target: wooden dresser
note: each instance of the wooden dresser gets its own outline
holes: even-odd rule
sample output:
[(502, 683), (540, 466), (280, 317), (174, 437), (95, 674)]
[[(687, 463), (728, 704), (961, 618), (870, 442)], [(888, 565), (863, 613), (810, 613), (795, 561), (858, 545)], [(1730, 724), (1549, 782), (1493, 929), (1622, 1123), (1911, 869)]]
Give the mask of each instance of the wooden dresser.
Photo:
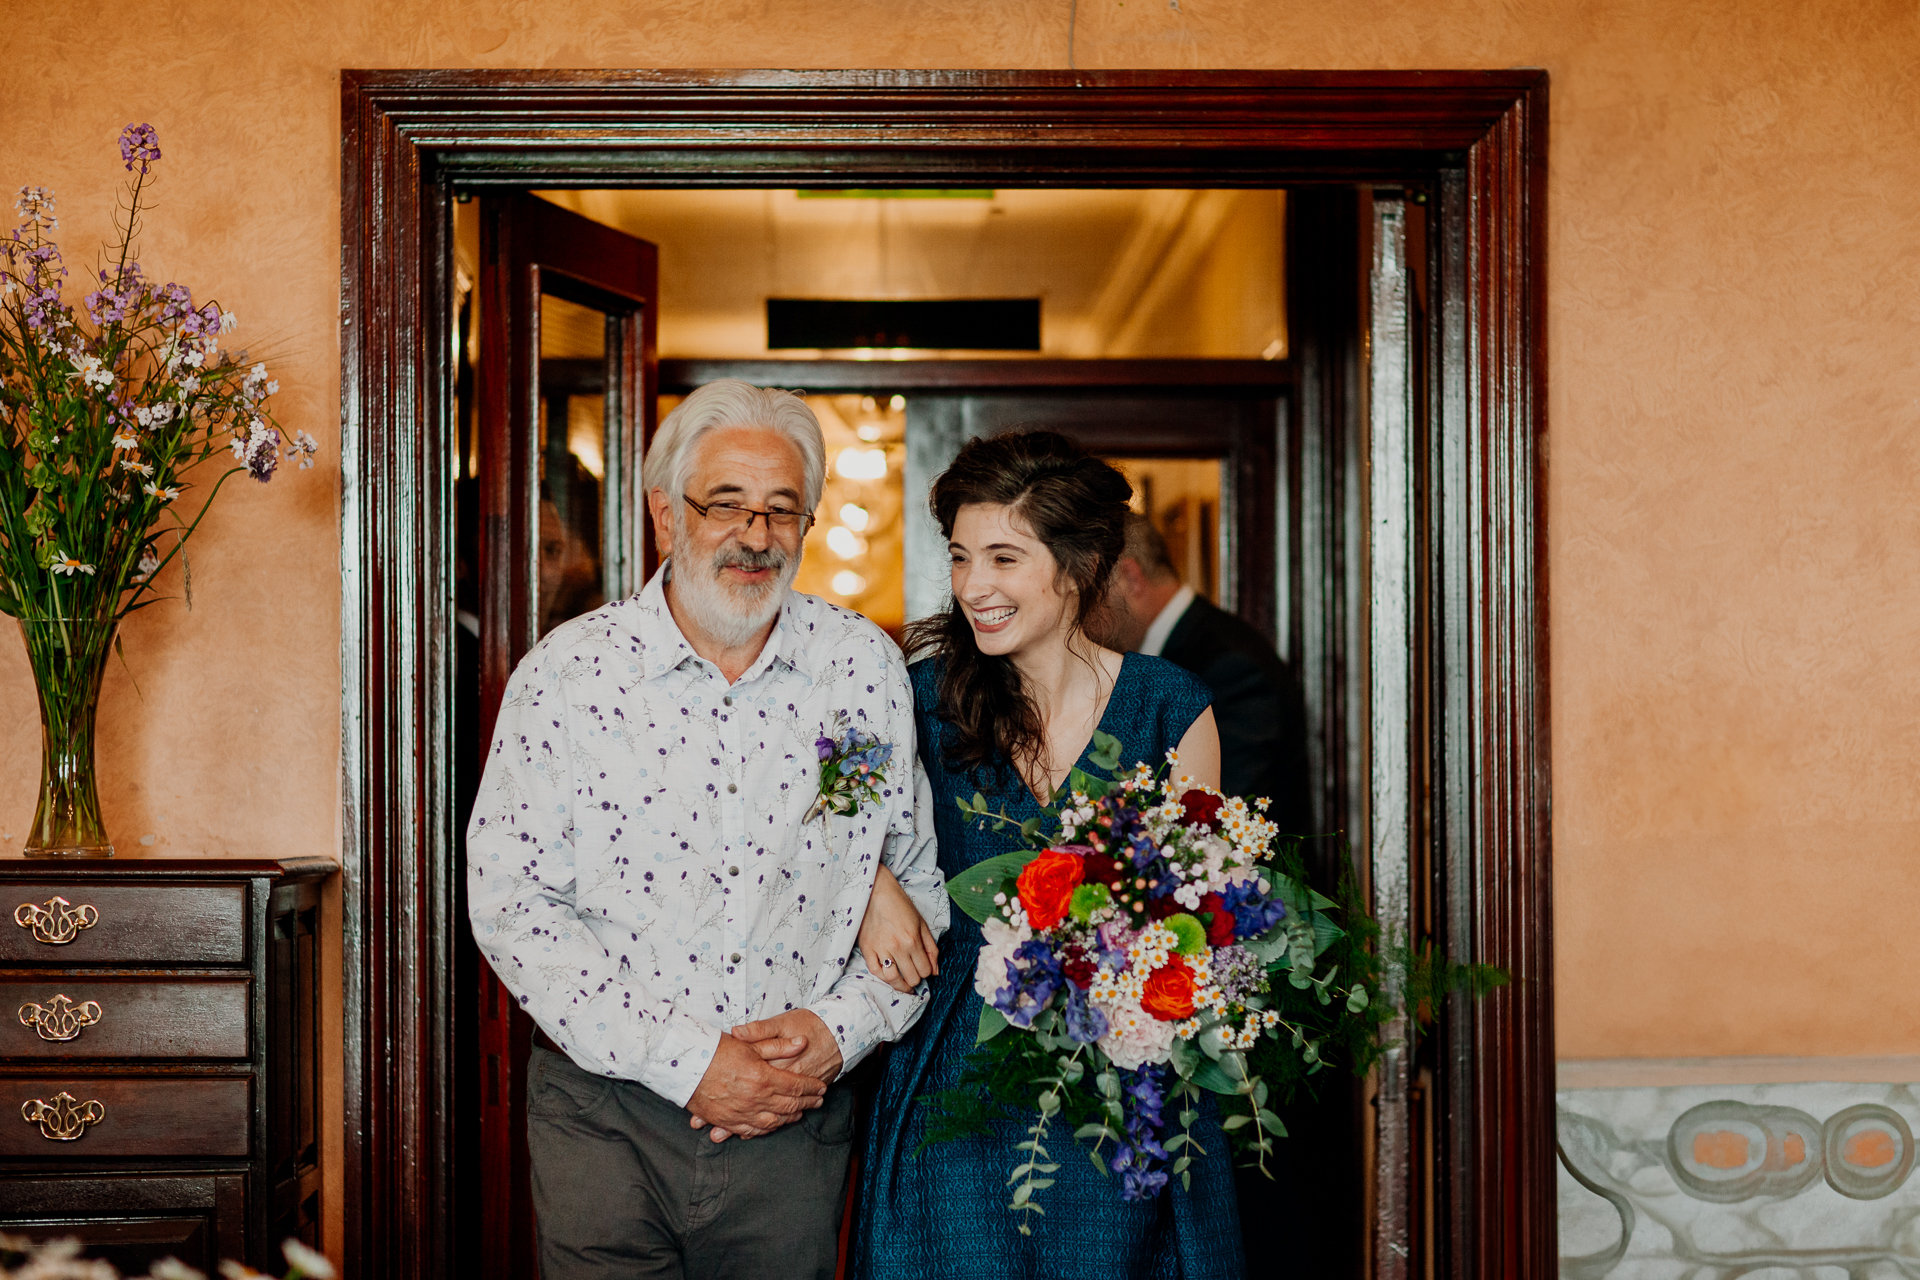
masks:
[(337, 869), (328, 859), (242, 860), (134, 856), (98, 862), (29, 861), (0, 856), (0, 1233), (75, 1237), (132, 1276), (169, 1253), (212, 1275), (223, 1257), (280, 1274), (279, 1243), (290, 1235), (317, 1246), (320, 1220), (319, 991), (321, 882)]

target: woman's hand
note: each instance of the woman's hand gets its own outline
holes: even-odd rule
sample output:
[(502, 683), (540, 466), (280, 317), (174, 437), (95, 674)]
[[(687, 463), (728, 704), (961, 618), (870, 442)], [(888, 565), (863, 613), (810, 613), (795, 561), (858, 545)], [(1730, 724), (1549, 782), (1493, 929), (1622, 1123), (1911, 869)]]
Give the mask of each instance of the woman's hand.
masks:
[(927, 977), (938, 972), (938, 948), (933, 933), (891, 871), (883, 865), (879, 869), (858, 936), (858, 944), (870, 970), (901, 993), (910, 993)]

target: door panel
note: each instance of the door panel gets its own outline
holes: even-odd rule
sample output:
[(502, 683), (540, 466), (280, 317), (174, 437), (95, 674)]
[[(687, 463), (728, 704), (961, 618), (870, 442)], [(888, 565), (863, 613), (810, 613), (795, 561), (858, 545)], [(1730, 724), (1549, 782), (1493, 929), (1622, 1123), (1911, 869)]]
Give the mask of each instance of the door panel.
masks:
[[(657, 253), (654, 247), (521, 192), (480, 201), (480, 351), (477, 366), (478, 682), (473, 750), (484, 752), (508, 677), (539, 636), (559, 623), (637, 588), (646, 558), (642, 520), (635, 501), (639, 458), (652, 429), (656, 374)], [(534, 1027), (489, 967), (478, 965), (479, 1269), (484, 1280), (528, 1280), (537, 1275), (525, 1129), (525, 1074)]]

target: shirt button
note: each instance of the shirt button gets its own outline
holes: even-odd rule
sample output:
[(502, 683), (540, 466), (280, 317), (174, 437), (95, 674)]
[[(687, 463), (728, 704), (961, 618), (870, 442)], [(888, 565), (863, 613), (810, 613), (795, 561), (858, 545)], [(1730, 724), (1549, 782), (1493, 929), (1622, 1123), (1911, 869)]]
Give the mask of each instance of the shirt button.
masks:
[(730, 960), (737, 965), (742, 959), (740, 953), (733, 953)]
[(730, 866), (728, 869), (729, 876), (739, 876), (739, 868), (736, 866)]
[(738, 789), (736, 784), (730, 782), (727, 786), (727, 791), (730, 793), (736, 793)]
[(730, 696), (727, 696), (723, 698), (723, 704), (730, 707), (734, 703)]

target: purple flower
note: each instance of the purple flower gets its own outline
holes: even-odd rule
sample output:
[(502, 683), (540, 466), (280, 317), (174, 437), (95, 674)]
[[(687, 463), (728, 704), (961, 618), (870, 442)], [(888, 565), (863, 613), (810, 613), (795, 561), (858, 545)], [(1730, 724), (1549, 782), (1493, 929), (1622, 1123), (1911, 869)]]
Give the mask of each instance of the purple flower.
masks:
[(829, 759), (836, 749), (835, 739), (823, 736), (816, 739), (816, 746), (819, 760), (823, 762)]
[(1122, 1175), (1124, 1201), (1135, 1202), (1150, 1199), (1167, 1186), (1168, 1173), (1155, 1165), (1168, 1160), (1168, 1153), (1158, 1137), (1164, 1122), (1164, 1095), (1161, 1078), (1163, 1067), (1144, 1066), (1121, 1074), (1123, 1085), (1121, 1101), (1125, 1132), (1119, 1150), (1110, 1163), (1110, 1169)]
[(1229, 1002), (1242, 1000), (1247, 996), (1257, 993), (1265, 976), (1265, 966), (1253, 953), (1242, 946), (1236, 944), (1216, 949), (1213, 953), (1210, 970), (1212, 980)]
[(1063, 971), (1049, 944), (1036, 939), (1022, 943), (1005, 963), (1010, 985), (999, 989), (992, 1002), (1014, 1025), (1024, 1029), (1030, 1027), (1034, 1018), (1047, 1006), (1055, 992), (1065, 983)]
[(1106, 1035), (1109, 1029), (1108, 1019), (1100, 1009), (1089, 1002), (1085, 992), (1070, 981), (1066, 986), (1067, 1000), (1065, 1014), (1065, 1024), (1068, 1037), (1076, 1043), (1085, 1044), (1092, 1043)]
[(1235, 934), (1237, 938), (1257, 937), (1266, 933), (1287, 915), (1284, 903), (1265, 897), (1261, 892), (1256, 881), (1248, 881), (1227, 886), (1221, 893), (1222, 899), (1235, 918)]
[(256, 425), (246, 445), (245, 464), (249, 475), (263, 484), (271, 479), (279, 460), (279, 436), (275, 429), (261, 425)]
[(120, 139), (121, 152), (126, 169), (131, 172), (137, 162), (142, 174), (148, 173), (148, 165), (161, 159), (161, 152), (157, 142), (157, 134), (150, 122), (136, 125), (130, 124), (123, 129)]

